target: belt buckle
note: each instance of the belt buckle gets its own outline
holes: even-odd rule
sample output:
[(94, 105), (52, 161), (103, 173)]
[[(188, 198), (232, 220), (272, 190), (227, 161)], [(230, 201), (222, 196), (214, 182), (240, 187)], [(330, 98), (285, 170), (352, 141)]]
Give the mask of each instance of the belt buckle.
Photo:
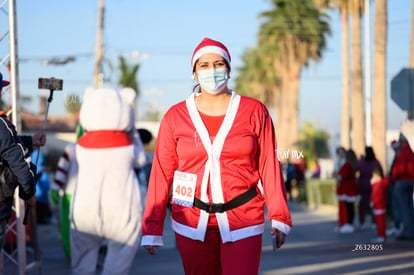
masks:
[(208, 213), (213, 213), (213, 207), (212, 203), (210, 203), (206, 206), (208, 206)]
[(224, 210), (224, 205), (223, 203), (211, 204), (210, 202), (209, 207), (210, 212), (208, 213), (222, 213), (226, 212)]

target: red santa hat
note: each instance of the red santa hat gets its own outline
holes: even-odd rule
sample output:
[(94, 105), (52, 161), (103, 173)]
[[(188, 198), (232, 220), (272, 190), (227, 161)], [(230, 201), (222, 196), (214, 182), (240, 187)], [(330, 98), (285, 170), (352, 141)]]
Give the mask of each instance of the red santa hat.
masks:
[(218, 41), (208, 38), (204, 38), (201, 42), (195, 49), (191, 60), (191, 65), (194, 73), (194, 67), (196, 62), (202, 55), (210, 53), (213, 53), (221, 55), (225, 60), (230, 68), (230, 66), (231, 58), (228, 50), (225, 45)]

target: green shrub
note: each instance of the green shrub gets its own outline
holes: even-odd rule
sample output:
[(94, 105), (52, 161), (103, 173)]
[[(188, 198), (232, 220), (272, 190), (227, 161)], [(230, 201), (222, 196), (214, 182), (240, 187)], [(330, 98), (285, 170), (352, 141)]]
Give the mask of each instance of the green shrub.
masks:
[(308, 206), (329, 205), (336, 205), (336, 200), (335, 193), (336, 183), (334, 179), (309, 179), (306, 183), (306, 199)]

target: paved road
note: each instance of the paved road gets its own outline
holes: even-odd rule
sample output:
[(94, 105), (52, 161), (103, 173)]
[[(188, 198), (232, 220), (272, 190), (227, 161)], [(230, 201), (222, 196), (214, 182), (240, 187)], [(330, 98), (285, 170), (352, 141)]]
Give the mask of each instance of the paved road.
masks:
[[(414, 241), (400, 241), (390, 238), (383, 244), (381, 252), (379, 246), (372, 246), (369, 241), (376, 232), (371, 230), (365, 231), (358, 231), (352, 234), (344, 235), (334, 232), (337, 217), (335, 208), (308, 209), (292, 203), (290, 207), (294, 223), (294, 227), (283, 248), (273, 252), (271, 245), (271, 239), (268, 233), (270, 224), (266, 223), (266, 229), (263, 239), (263, 249), (260, 268), (260, 274), (264, 275), (279, 274), (391, 274), (414, 274)], [(133, 266), (131, 274), (147, 274), (156, 275), (160, 274), (177, 275), (183, 274), (179, 254), (175, 247), (173, 235), (167, 219), (165, 236), (166, 246), (158, 250), (155, 257), (147, 255), (142, 248), (138, 250)], [(54, 225), (43, 225), (38, 227), (39, 238), (42, 249), (42, 268), (29, 274), (59, 275), (70, 274), (70, 264), (65, 258), (61, 248), (58, 234)], [(353, 251), (358, 248), (363, 249), (371, 248), (375, 250), (365, 250)]]

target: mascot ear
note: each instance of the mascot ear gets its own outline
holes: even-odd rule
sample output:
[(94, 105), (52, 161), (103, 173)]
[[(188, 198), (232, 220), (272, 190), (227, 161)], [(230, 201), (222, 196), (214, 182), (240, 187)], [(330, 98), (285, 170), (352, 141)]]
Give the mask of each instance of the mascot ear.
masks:
[(126, 87), (128, 88), (122, 88), (120, 91), (121, 96), (125, 102), (126, 102), (131, 105), (132, 105), (135, 100), (136, 96), (136, 93), (134, 89), (130, 88)]
[(91, 87), (88, 87), (84, 90), (83, 97), (87, 96), (96, 90), (95, 88), (90, 86)]

